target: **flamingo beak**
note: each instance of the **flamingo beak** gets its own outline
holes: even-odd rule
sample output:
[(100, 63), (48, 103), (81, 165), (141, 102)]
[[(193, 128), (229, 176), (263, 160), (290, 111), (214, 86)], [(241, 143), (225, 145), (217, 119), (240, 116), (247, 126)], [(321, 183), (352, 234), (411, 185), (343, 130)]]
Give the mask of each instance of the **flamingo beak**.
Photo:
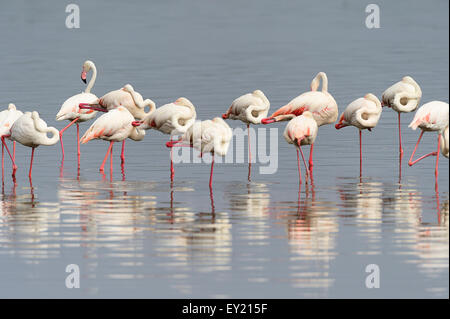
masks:
[(137, 127), (140, 126), (143, 122), (144, 121), (134, 121), (131, 123), (133, 127)]
[(81, 74), (81, 80), (86, 84), (87, 83), (86, 78), (87, 74), (84, 70)]
[(274, 118), (265, 118), (261, 120), (261, 123), (264, 124), (268, 124), (276, 122), (276, 119)]
[(340, 129), (346, 126), (348, 126), (341, 123), (337, 123), (335, 126), (336, 129)]
[(229, 118), (228, 117), (228, 115), (226, 114), (222, 114), (222, 118), (225, 119)]

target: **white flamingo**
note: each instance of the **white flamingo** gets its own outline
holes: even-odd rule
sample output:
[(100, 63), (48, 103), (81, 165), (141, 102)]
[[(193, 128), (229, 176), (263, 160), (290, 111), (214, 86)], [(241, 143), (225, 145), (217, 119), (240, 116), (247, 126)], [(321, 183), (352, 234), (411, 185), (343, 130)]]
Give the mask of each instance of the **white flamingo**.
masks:
[(145, 131), (132, 126), (134, 118), (130, 112), (123, 106), (120, 106), (104, 114), (97, 119), (84, 134), (81, 139), (82, 144), (86, 143), (93, 139), (102, 139), (110, 142), (110, 144), (100, 168), (100, 172), (104, 172), (104, 166), (109, 154), (110, 156), (111, 174), (112, 172), (112, 163), (113, 143), (123, 141), (128, 138), (137, 141), (139, 141), (143, 139), (145, 135)]
[(5, 146), (13, 164), (13, 172), (18, 168), (15, 166), (15, 147), (16, 143), (13, 140), (13, 153), (12, 157), (4, 138), (10, 138), (10, 132), (11, 128), (14, 123), (19, 117), (23, 115), (22, 111), (17, 110), (15, 104), (9, 103), (8, 109), (0, 112), (0, 135), (2, 143), (2, 174), (4, 169), (4, 148)]
[[(53, 127), (48, 127), (45, 121), (40, 118), (38, 112), (34, 111), (35, 112), (26, 112), (17, 119), (12, 126), (10, 132), (10, 140), (16, 141), (25, 146), (31, 147), (32, 149), (29, 173), (29, 177), (31, 181), (32, 168), (35, 148), (41, 145), (45, 145), (48, 146), (56, 144), (59, 140), (59, 131)], [(51, 133), (51, 137), (49, 138), (47, 133)]]
[(403, 152), (401, 132), (401, 113), (407, 113), (415, 111), (418, 108), (422, 94), (421, 88), (413, 78), (409, 76), (404, 76), (402, 80), (394, 84), (383, 92), (382, 97), (382, 106), (392, 107), (391, 108), (398, 113), (399, 146), (400, 160), (401, 160), (403, 156)]
[(370, 130), (376, 126), (380, 118), (382, 112), (382, 108), (381, 103), (375, 95), (368, 93), (363, 98), (359, 98), (349, 104), (345, 110), (342, 114), (339, 121), (335, 126), (336, 129), (340, 129), (347, 126), (353, 126), (359, 129), (360, 162), (360, 175), (362, 175), (362, 130), (366, 129)]
[[(448, 152), (448, 138), (449, 115), (449, 104), (441, 101), (432, 101), (421, 106), (417, 111), (413, 119), (409, 125), (415, 131), (418, 127), (422, 130), (413, 152), (408, 163), (411, 166), (423, 159), (429, 156), (436, 156), (435, 177), (437, 186), (438, 178), (438, 174), (439, 152), (442, 150), (445, 154), (445, 146), (441, 150), (441, 142), (447, 145), (447, 154)], [(438, 131), (438, 140), (437, 151), (424, 155), (413, 161), (413, 158), (422, 137), (425, 131)], [(447, 137), (444, 137), (446, 133)], [(446, 138), (447, 142), (444, 142)]]
[[(267, 124), (279, 121), (285, 121), (290, 120), (297, 116), (301, 115), (306, 111), (311, 112), (318, 126), (334, 123), (337, 119), (338, 115), (338, 107), (336, 102), (332, 95), (328, 91), (328, 82), (327, 75), (323, 72), (319, 72), (314, 78), (311, 83), (311, 91), (306, 92), (295, 98), (272, 114), (271, 116), (261, 121), (263, 124)], [(311, 144), (309, 163), (309, 170), (312, 175), (313, 169), (313, 153), (314, 143)], [(317, 91), (320, 85), (320, 81), (322, 81), (322, 91)]]
[[(135, 91), (133, 87), (129, 84), (126, 84), (123, 88), (109, 92), (100, 98), (95, 102), (89, 104), (87, 103), (81, 103), (79, 108), (94, 110), (103, 112), (107, 112), (120, 106), (126, 107), (135, 119), (142, 120), (154, 111), (156, 107), (154, 102), (148, 98), (144, 100), (141, 94)], [(123, 139), (121, 156), (122, 164), (124, 161), (124, 151), (125, 141)], [(149, 111), (145, 112), (145, 107), (149, 107)]]
[[(150, 129), (154, 129), (166, 134), (170, 134), (170, 141), (172, 141), (172, 135), (179, 135), (183, 134), (192, 126), (196, 119), (196, 113), (195, 106), (186, 98), (180, 96), (175, 102), (163, 105), (155, 110), (149, 112), (149, 113), (143, 120), (134, 122), (133, 125), (146, 130)], [(172, 181), (174, 176), (173, 159), (173, 154), (171, 149), (171, 161), (170, 165), (171, 173), (171, 179)]]
[(250, 124), (261, 124), (261, 119), (266, 118), (270, 107), (270, 102), (265, 95), (261, 90), (256, 90), (251, 93), (248, 93), (239, 97), (233, 101), (227, 112), (222, 115), (223, 120), (224, 119), (240, 120), (247, 124), (248, 138), (249, 170), (249, 179), (250, 177), (251, 153), (250, 137), (250, 133), (249, 128)]
[(75, 95), (69, 98), (64, 102), (56, 116), (57, 121), (67, 120), (71, 122), (59, 132), (62, 152), (62, 160), (64, 160), (65, 155), (62, 137), (65, 130), (75, 123), (77, 128), (77, 149), (78, 163), (80, 163), (80, 146), (79, 123), (93, 119), (96, 115), (97, 112), (93, 110), (84, 110), (79, 108), (79, 103), (94, 103), (98, 100), (97, 96), (91, 93), (91, 90), (95, 83), (97, 75), (97, 70), (94, 62), (88, 60), (83, 63), (81, 77), (82, 81), (86, 84), (87, 73), (92, 70), (92, 76), (84, 92)]
[(300, 151), (305, 168), (308, 173), (308, 168), (301, 147), (303, 145), (312, 145), (317, 137), (318, 130), (318, 126), (316, 122), (312, 113), (308, 111), (304, 111), (302, 115), (295, 117), (289, 121), (284, 131), (284, 137), (286, 141), (290, 144), (294, 144), (297, 150), (297, 156), (299, 180), (299, 184), (302, 183), (300, 163), (299, 152)]
[[(212, 184), (214, 164), (214, 155), (225, 156), (227, 153), (232, 136), (232, 130), (222, 118), (217, 117), (211, 120), (209, 120), (196, 122), (187, 129), (181, 140), (174, 142), (169, 142), (166, 144), (168, 147), (187, 146), (193, 147), (201, 152), (201, 154), (208, 153), (212, 153), (212, 158), (210, 175), (209, 186), (211, 190)], [(182, 141), (188, 144), (186, 145), (181, 145)]]

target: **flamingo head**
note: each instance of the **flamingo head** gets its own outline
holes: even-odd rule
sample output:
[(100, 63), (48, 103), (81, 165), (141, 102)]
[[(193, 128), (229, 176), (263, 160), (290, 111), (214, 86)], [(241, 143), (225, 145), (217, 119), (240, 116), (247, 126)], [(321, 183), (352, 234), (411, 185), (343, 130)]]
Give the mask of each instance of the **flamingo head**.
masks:
[(84, 62), (82, 68), (81, 79), (85, 84), (87, 83), (86, 80), (87, 74), (91, 69), (94, 64), (92, 61), (88, 60)]

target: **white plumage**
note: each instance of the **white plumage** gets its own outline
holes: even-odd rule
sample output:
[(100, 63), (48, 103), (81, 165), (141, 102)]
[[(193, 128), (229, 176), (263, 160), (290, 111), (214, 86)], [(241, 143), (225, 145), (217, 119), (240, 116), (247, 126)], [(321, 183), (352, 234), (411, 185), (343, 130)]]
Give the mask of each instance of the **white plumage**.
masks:
[(225, 156), (228, 150), (230, 142), (232, 138), (232, 130), (224, 120), (218, 117), (211, 120), (196, 122), (187, 130), (182, 139), (191, 145), (202, 153), (210, 152), (221, 156)]
[(97, 70), (95, 64), (91, 61), (88, 60), (84, 62), (82, 70), (82, 78), (85, 82), (86, 73), (92, 70), (93, 73), (90, 81), (84, 92), (75, 95), (69, 98), (64, 102), (56, 116), (57, 121), (67, 120), (72, 121), (78, 118), (78, 122), (83, 122), (91, 119), (95, 117), (97, 112), (93, 110), (80, 109), (79, 106), (80, 103), (94, 103), (97, 101), (98, 97), (90, 92), (95, 82), (97, 74)]
[(262, 119), (266, 117), (268, 113), (270, 106), (270, 102), (261, 90), (256, 90), (251, 93), (248, 93), (239, 97), (233, 101), (231, 105), (227, 111), (222, 117), (225, 119), (240, 120), (245, 123), (260, 124)]
[(409, 76), (404, 76), (402, 80), (392, 85), (392, 86), (385, 90), (382, 96), (383, 105), (390, 107), (397, 112), (401, 113), (404, 112), (411, 112), (416, 110), (420, 102), (422, 96), (422, 92), (420, 87), (417, 83), (413, 78)]
[(290, 120), (286, 126), (284, 133), (284, 137), (286, 141), (290, 144), (294, 144), (297, 148), (301, 145), (309, 145), (313, 144), (317, 136), (318, 130), (318, 126), (311, 112), (307, 111), (301, 115)]
[(1, 111), (0, 114), (0, 136), (9, 135), (10, 135), (10, 130), (15, 121), (21, 116), (23, 115), (23, 112), (17, 110), (15, 105), (11, 103), (10, 103), (7, 110)]
[[(133, 87), (129, 83), (123, 87), (123, 88), (109, 92), (100, 98), (97, 103), (102, 107), (109, 111), (116, 108), (120, 106), (124, 106), (132, 114), (134, 118), (141, 120), (145, 118), (149, 114), (154, 111), (155, 107), (155, 103), (149, 99), (144, 100), (141, 94), (135, 91)], [(145, 113), (145, 106), (150, 108), (149, 112)]]
[(449, 124), (449, 104), (444, 102), (438, 101), (434, 101), (427, 103), (420, 107), (415, 114), (414, 118), (408, 126), (414, 130), (418, 128), (422, 129), (424, 131), (439, 131), (441, 134)]
[[(311, 112), (318, 126), (334, 123), (338, 116), (338, 106), (332, 95), (328, 91), (328, 80), (326, 74), (323, 72), (319, 72), (311, 82), (311, 91), (306, 92), (295, 98), (286, 105), (282, 107), (275, 112), (268, 118), (270, 124), (270, 120), (281, 121), (289, 120), (296, 116), (303, 114), (306, 110)], [(322, 91), (317, 91), (320, 84), (320, 80), (322, 80)]]
[(196, 120), (196, 112), (195, 107), (187, 98), (181, 97), (172, 103), (166, 104), (149, 113), (144, 119), (140, 126), (143, 129), (154, 129), (166, 134), (173, 135), (184, 134), (188, 129)]
[(354, 126), (361, 130), (374, 128), (377, 124), (380, 118), (382, 112), (382, 108), (381, 103), (375, 95), (368, 93), (363, 98), (359, 98), (350, 103), (342, 114), (340, 118), (339, 123), (336, 124), (336, 128), (339, 129), (346, 126)]
[(86, 143), (93, 139), (101, 139), (109, 141), (118, 142), (122, 141), (128, 138), (138, 141), (143, 139), (146, 132), (131, 125), (134, 120), (134, 118), (130, 112), (123, 106), (119, 106), (119, 107), (108, 112), (99, 117), (90, 127), (85, 133), (81, 139), (81, 143)]
[[(48, 127), (45, 121), (40, 118), (38, 112), (34, 111), (35, 112), (26, 112), (17, 119), (14, 123), (11, 128), (11, 134), (10, 139), (18, 142), (25, 146), (35, 148), (41, 145), (53, 145), (59, 141), (59, 132), (56, 128), (52, 127)], [(48, 132), (52, 134), (50, 138), (47, 136)]]

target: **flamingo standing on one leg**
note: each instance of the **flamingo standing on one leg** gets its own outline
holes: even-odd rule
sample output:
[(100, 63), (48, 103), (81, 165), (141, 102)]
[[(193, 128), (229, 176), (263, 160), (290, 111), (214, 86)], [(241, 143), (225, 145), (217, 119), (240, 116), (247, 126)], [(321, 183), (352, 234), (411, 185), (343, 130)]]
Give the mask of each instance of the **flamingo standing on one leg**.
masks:
[(299, 184), (302, 184), (299, 151), (300, 151), (305, 168), (308, 173), (308, 167), (305, 160), (301, 146), (304, 145), (312, 145), (316, 138), (318, 131), (318, 125), (314, 118), (313, 114), (306, 110), (303, 114), (290, 120), (287, 125), (284, 132), (284, 137), (286, 141), (290, 144), (294, 144), (297, 149), (297, 159), (299, 179)]
[(230, 142), (232, 138), (232, 130), (222, 118), (217, 117), (211, 120), (208, 120), (195, 123), (189, 127), (184, 135), (179, 141), (166, 143), (167, 147), (186, 146), (181, 144), (182, 142), (186, 142), (188, 146), (193, 147), (200, 151), (202, 155), (208, 152), (212, 154), (212, 158), (210, 175), (209, 186), (212, 190), (212, 184), (214, 164), (214, 158), (215, 154), (222, 156), (225, 156), (228, 150)]
[(382, 106), (392, 107), (391, 108), (398, 113), (399, 147), (400, 163), (403, 157), (403, 152), (401, 132), (401, 113), (406, 113), (415, 111), (419, 105), (422, 94), (421, 88), (413, 78), (409, 76), (404, 76), (402, 80), (394, 84), (383, 92), (382, 97)]
[(98, 97), (90, 92), (95, 83), (97, 75), (97, 70), (94, 62), (88, 60), (83, 63), (81, 77), (82, 81), (86, 84), (86, 77), (88, 72), (92, 70), (92, 76), (84, 92), (75, 95), (69, 98), (64, 102), (56, 116), (56, 121), (68, 120), (71, 122), (59, 132), (62, 152), (62, 161), (64, 161), (65, 154), (62, 136), (65, 130), (75, 123), (77, 128), (77, 145), (78, 167), (80, 164), (80, 146), (79, 123), (93, 119), (96, 115), (97, 112), (93, 110), (83, 110), (79, 108), (79, 103), (93, 103), (97, 101)]
[(145, 131), (132, 126), (134, 118), (130, 112), (123, 106), (120, 106), (108, 112), (99, 117), (90, 127), (81, 138), (81, 143), (84, 144), (93, 139), (102, 139), (110, 142), (110, 144), (100, 168), (100, 172), (104, 172), (104, 166), (109, 155), (110, 155), (111, 175), (112, 173), (112, 161), (113, 143), (123, 141), (128, 138), (137, 141), (139, 141), (143, 139), (145, 135)]
[[(314, 78), (311, 83), (311, 91), (304, 93), (290, 101), (288, 104), (280, 108), (269, 117), (262, 120), (263, 125), (279, 121), (286, 121), (302, 114), (306, 111), (310, 111), (319, 127), (323, 125), (334, 123), (337, 119), (338, 115), (338, 107), (336, 102), (332, 95), (328, 91), (328, 80), (326, 74), (323, 72), (319, 72)], [(313, 168), (313, 153), (314, 143), (311, 144), (309, 163), (309, 170), (312, 176)], [(317, 92), (321, 80), (322, 82), (322, 90)]]
[[(422, 130), (413, 152), (408, 163), (409, 167), (429, 156), (436, 156), (435, 176), (436, 180), (436, 187), (438, 182), (438, 174), (439, 152), (441, 151), (441, 142), (448, 138), (449, 112), (449, 104), (441, 101), (432, 101), (421, 106), (416, 113), (413, 120), (408, 126), (414, 130), (418, 128)], [(413, 161), (413, 158), (422, 137), (425, 131), (438, 131), (438, 140), (437, 151), (424, 155)], [(442, 150), (445, 154), (445, 146)], [(448, 141), (446, 144), (448, 150)], [(444, 137), (446, 133), (448, 137)]]
[(268, 112), (270, 107), (270, 103), (264, 93), (260, 90), (256, 90), (251, 93), (246, 94), (234, 100), (229, 108), (226, 113), (222, 115), (223, 120), (224, 119), (240, 120), (247, 124), (248, 138), (249, 170), (248, 177), (250, 181), (250, 173), (252, 158), (251, 160), (251, 155), (250, 134), (249, 127), (250, 123), (255, 124), (260, 124), (263, 118), (267, 117)]
[(23, 115), (22, 111), (17, 110), (14, 104), (10, 103), (7, 110), (0, 112), (0, 135), (2, 143), (2, 177), (4, 170), (4, 148), (5, 146), (13, 164), (13, 175), (17, 168), (15, 165), (15, 141), (13, 141), (13, 153), (12, 157), (4, 139), (10, 137), (10, 132), (11, 128), (14, 123), (19, 117)]
[[(35, 148), (40, 145), (44, 145), (48, 146), (56, 144), (59, 140), (59, 131), (53, 127), (48, 127), (45, 121), (40, 118), (38, 112), (34, 111), (35, 112), (26, 112), (15, 121), (10, 130), (10, 139), (18, 142), (25, 146), (31, 147), (32, 149), (30, 164), (29, 175), (30, 183), (31, 181), (32, 168)], [(47, 136), (48, 132), (52, 134), (50, 138)]]
[[(129, 83), (122, 88), (107, 93), (95, 102), (89, 104), (87, 103), (80, 103), (80, 109), (87, 109), (105, 112), (107, 112), (120, 106), (124, 106), (132, 115), (135, 119), (142, 120), (148, 115), (152, 113), (155, 109), (155, 103), (149, 99), (143, 99), (142, 95), (135, 91)], [(122, 143), (122, 147), (121, 158), (123, 164), (124, 162), (124, 156), (125, 138)], [(146, 113), (144, 109), (149, 106), (149, 111)]]
[(368, 93), (362, 98), (357, 99), (349, 104), (345, 110), (342, 114), (339, 121), (335, 126), (336, 129), (340, 129), (347, 126), (354, 126), (359, 129), (360, 158), (360, 177), (362, 174), (362, 129), (368, 129), (369, 131), (376, 126), (378, 122), (382, 112), (382, 108), (381, 103), (375, 95)]
[[(170, 134), (170, 139), (172, 142), (172, 136), (184, 134), (190, 126), (192, 126), (196, 119), (196, 112), (195, 107), (187, 98), (181, 97), (174, 102), (164, 105), (149, 113), (143, 120), (134, 122), (133, 125), (138, 126), (143, 129), (154, 129), (166, 134)], [(174, 176), (173, 159), (173, 153), (171, 148), (170, 156), (171, 156), (170, 162), (171, 178), (172, 181)]]

